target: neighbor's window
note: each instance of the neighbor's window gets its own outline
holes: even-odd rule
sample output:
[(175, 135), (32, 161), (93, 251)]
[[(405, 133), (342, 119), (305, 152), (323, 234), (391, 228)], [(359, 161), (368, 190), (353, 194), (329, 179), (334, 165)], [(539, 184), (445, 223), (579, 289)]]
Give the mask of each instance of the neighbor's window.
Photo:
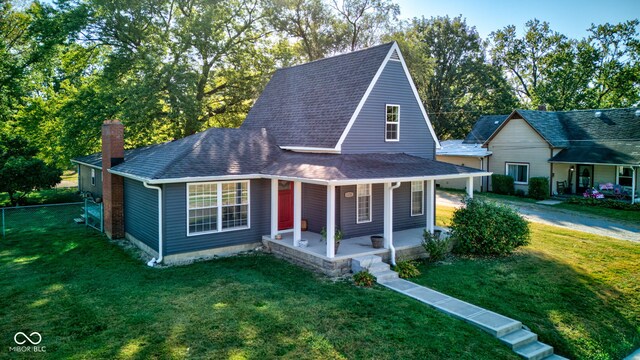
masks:
[(222, 183), (222, 229), (228, 230), (229, 229), (246, 227), (248, 224), (248, 206), (249, 202), (248, 197), (248, 182), (236, 182), (232, 183)]
[(200, 234), (246, 228), (249, 226), (249, 185), (248, 181), (235, 182), (197, 183), (187, 184), (188, 198), (188, 235)]
[(371, 214), (371, 184), (363, 184), (361, 185), (357, 185), (357, 204), (356, 202), (357, 223), (364, 223), (372, 221)]
[(92, 168), (91, 171), (91, 185), (95, 186), (96, 178), (96, 174), (95, 169)]
[(529, 176), (528, 174), (529, 168), (529, 164), (511, 163), (506, 163), (506, 174), (514, 178), (514, 184), (528, 184), (528, 180)]
[(385, 138), (386, 141), (399, 141), (399, 132), (400, 110), (400, 105), (386, 105)]
[(620, 185), (625, 186), (632, 186), (632, 179), (633, 173), (631, 167), (623, 166), (619, 166), (618, 169), (618, 179), (617, 183)]
[(411, 215), (413, 216), (424, 215), (424, 181), (411, 181)]

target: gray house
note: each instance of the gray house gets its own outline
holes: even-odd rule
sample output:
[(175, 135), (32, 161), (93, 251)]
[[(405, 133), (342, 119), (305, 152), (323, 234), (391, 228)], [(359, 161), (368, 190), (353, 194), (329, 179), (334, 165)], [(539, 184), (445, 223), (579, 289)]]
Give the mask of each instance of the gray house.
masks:
[[(112, 238), (125, 237), (155, 258), (154, 262), (168, 263), (241, 251), (263, 244), (277, 254), (333, 274), (345, 271), (351, 258), (363, 254), (381, 254), (393, 262), (397, 252), (409, 254), (418, 247), (423, 229), (434, 230), (435, 202), (435, 181), (441, 179), (464, 179), (473, 187), (473, 178), (488, 175), (486, 171), (435, 161), (435, 150), (439, 144), (397, 45), (390, 43), (277, 71), (239, 129), (214, 128), (176, 141), (125, 151), (123, 147), (123, 125), (116, 121), (107, 121), (103, 126), (102, 153), (74, 159), (80, 170), (82, 191), (95, 191), (104, 201), (105, 232)], [(384, 248), (375, 249), (366, 241), (370, 235), (384, 235)], [(96, 188), (97, 181), (85, 180), (84, 174), (102, 173), (102, 190)], [(336, 234), (344, 238), (341, 242), (334, 242)]]

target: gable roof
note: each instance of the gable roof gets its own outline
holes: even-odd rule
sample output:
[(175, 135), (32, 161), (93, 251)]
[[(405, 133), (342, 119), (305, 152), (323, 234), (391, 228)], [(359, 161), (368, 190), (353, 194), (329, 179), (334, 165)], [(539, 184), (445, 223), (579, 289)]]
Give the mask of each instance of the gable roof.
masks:
[(483, 144), (495, 131), (507, 118), (510, 115), (483, 115), (478, 118), (472, 129), (466, 137), (463, 142), (465, 144)]
[(439, 143), (398, 47), (395, 41), (365, 49), (287, 68), (277, 70), (248, 114), (241, 127), (252, 129), (265, 128), (276, 140), (278, 145), (284, 148), (329, 151), (338, 151), (354, 121), (389, 59), (400, 61), (413, 93), (437, 147)]

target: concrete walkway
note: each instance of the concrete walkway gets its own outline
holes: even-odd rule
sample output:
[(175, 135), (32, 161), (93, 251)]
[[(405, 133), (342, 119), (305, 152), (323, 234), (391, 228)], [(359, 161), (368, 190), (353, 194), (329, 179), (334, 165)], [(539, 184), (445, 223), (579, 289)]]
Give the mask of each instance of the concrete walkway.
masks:
[[(505, 200), (504, 203), (514, 207), (530, 221), (589, 233), (602, 236), (607, 236), (619, 239), (640, 242), (640, 224), (633, 224), (629, 222), (618, 221), (607, 218), (560, 209), (553, 208), (552, 206), (533, 203), (523, 203)], [(437, 190), (437, 205), (452, 207), (458, 207), (462, 205), (461, 200), (461, 194)]]

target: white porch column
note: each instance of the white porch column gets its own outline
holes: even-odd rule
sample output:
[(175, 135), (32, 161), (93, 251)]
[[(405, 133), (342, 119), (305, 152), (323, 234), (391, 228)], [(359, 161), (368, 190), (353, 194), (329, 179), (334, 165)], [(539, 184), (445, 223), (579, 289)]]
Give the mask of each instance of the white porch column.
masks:
[(335, 185), (327, 185), (327, 213), (326, 236), (326, 243), (327, 257), (331, 258), (335, 258), (335, 245), (334, 241), (335, 227)]
[(634, 204), (636, 199), (635, 197), (637, 185), (636, 178), (636, 168), (633, 166), (631, 167), (632, 171), (632, 188), (631, 203)]
[(467, 178), (467, 179), (466, 185), (467, 195), (469, 198), (473, 198), (473, 194), (474, 180), (471, 176)]
[(435, 180), (427, 180), (426, 189), (427, 198), (426, 199), (426, 228), (428, 232), (433, 234), (435, 223), (435, 201), (434, 203), (435, 195)]
[(300, 181), (294, 181), (293, 184), (294, 208), (294, 231), (293, 236), (294, 246), (298, 246), (301, 238), (301, 220), (302, 216), (301, 211), (301, 189), (302, 185)]
[(391, 183), (383, 183), (384, 193), (384, 213), (383, 217), (384, 221), (384, 248), (389, 249), (391, 239), (393, 230), (392, 217), (392, 206)]
[(270, 235), (271, 239), (274, 239), (278, 232), (278, 179), (271, 179), (271, 210), (270, 208), (271, 214), (271, 231)]

